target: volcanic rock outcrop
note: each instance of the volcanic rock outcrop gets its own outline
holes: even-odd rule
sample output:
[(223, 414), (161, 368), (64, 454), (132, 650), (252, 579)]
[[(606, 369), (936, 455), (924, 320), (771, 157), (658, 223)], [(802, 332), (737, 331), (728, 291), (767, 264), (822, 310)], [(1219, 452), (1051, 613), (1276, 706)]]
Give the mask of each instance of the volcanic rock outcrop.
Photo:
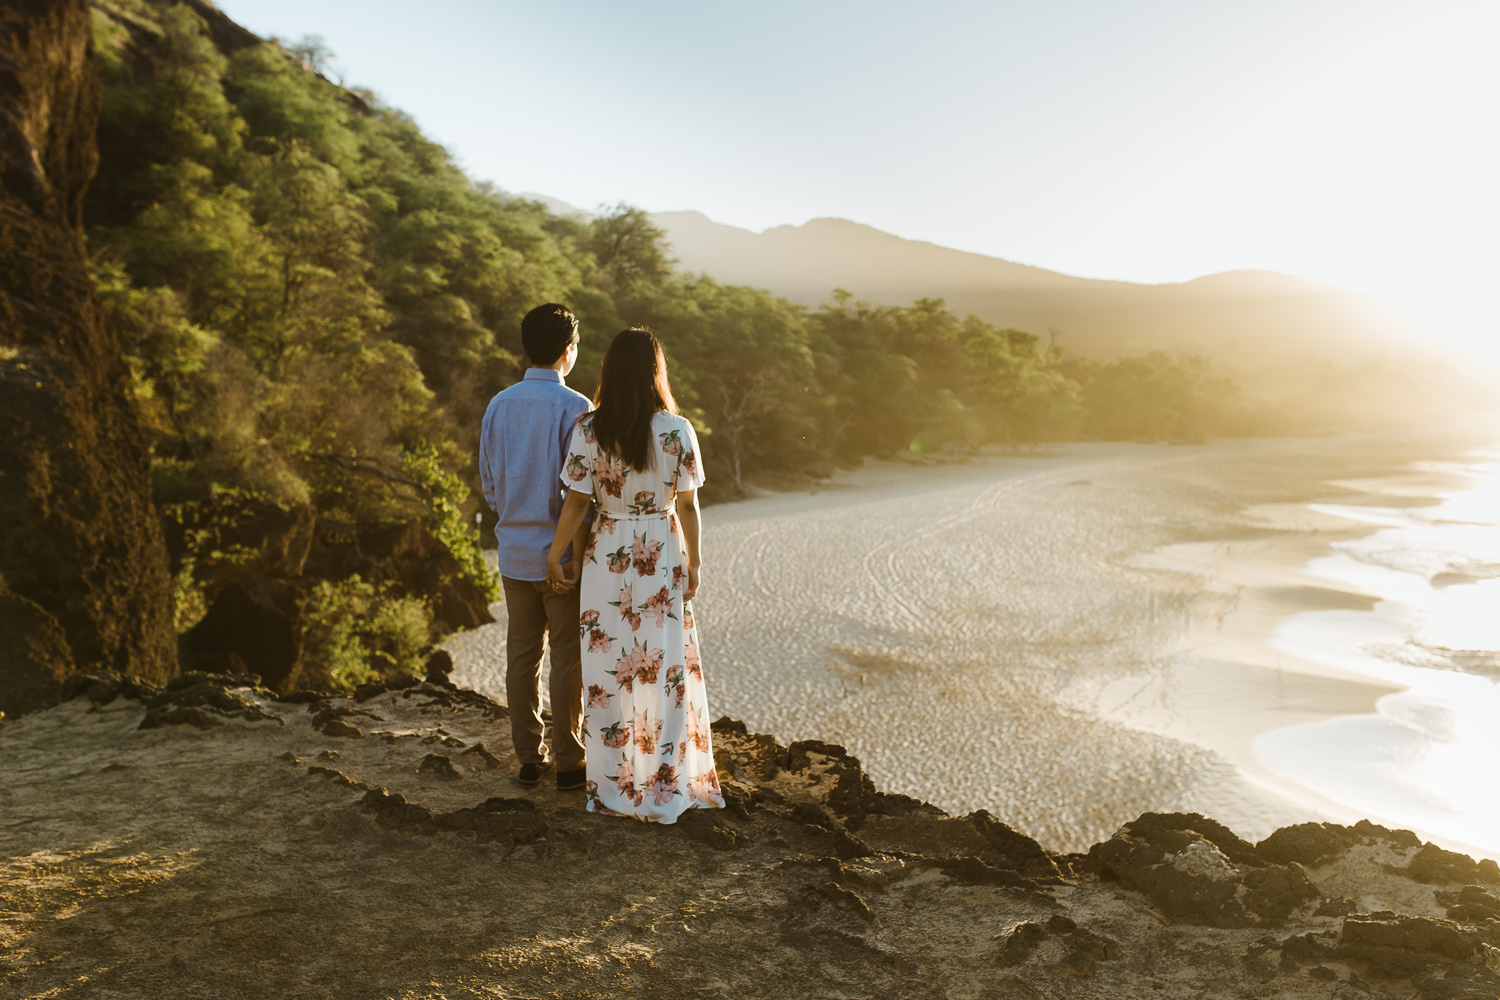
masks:
[(144, 439), (126, 394), (127, 378), (116, 337), (101, 317), (83, 243), (81, 203), (97, 163), (94, 130), (101, 102), (100, 73), (91, 47), (90, 13), (86, 0), (0, 0), (0, 526), (0, 705), (0, 713), (25, 711), (57, 702), (63, 680), (78, 670), (106, 668), (163, 681), (176, 670), (167, 557), (150, 495)]
[(844, 747), (812, 740), (785, 745), (725, 718), (711, 727), (725, 810), (689, 810), (670, 828), (583, 812), (583, 793), (517, 786), (506, 707), (442, 681), (440, 669), (431, 680), (362, 685), (353, 698), (297, 692), (277, 697), (251, 676), (186, 674), (161, 688), (105, 674), (73, 678), (66, 704), (0, 726), (0, 751), (14, 775), (0, 785), (0, 996), (298, 998), (558, 996), (747, 997), (982, 997), (1189, 1000), (1491, 1000), (1500, 994), (1500, 868), (1369, 823), (1290, 826), (1253, 845), (1199, 814), (1145, 814), (1084, 854), (1057, 854), (983, 810), (959, 817), (905, 796), (882, 793)]

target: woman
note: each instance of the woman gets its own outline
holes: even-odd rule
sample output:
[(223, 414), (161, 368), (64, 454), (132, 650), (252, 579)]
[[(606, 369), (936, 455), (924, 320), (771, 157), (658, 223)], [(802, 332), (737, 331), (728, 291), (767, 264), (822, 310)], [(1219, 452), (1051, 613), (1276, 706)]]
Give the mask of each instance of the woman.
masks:
[[(549, 582), (561, 591), (574, 585), (561, 563), (570, 546), (581, 558), (582, 668), (586, 699), (583, 734), (587, 755), (586, 807), (591, 810), (672, 824), (686, 808), (724, 806), (712, 755), (706, 698), (691, 602), (700, 581), (698, 488), (703, 481), (694, 428), (676, 412), (661, 346), (651, 331), (632, 328), (618, 334), (605, 356), (594, 407), (575, 426), (562, 478), (569, 491), (548, 556)], [(591, 532), (583, 524), (590, 503), (598, 508)]]

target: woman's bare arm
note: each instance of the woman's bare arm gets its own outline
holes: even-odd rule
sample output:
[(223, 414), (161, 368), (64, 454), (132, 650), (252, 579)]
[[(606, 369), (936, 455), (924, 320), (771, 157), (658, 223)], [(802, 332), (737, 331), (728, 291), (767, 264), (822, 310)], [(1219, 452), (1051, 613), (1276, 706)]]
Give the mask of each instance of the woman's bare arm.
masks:
[[(581, 577), (582, 567), (582, 555), (585, 550), (587, 530), (584, 521), (592, 499), (590, 495), (569, 489), (548, 554), (548, 582), (556, 592), (565, 593), (574, 589)], [(571, 543), (573, 547), (571, 564), (572, 574), (565, 572), (561, 563), (562, 556)]]
[(701, 553), (700, 548), (701, 526), (700, 511), (696, 497), (696, 490), (678, 491), (676, 496), (677, 514), (682, 527), (686, 552), (688, 580), (683, 600), (691, 600), (699, 589), (701, 569)]

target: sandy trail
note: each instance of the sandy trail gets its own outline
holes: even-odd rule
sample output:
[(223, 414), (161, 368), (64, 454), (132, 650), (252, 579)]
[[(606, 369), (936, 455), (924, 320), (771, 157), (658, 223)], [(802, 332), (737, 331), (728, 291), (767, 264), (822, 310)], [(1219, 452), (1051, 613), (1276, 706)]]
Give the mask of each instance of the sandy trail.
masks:
[[(815, 491), (776, 495), (705, 510), (706, 580), (698, 609), (712, 707), (783, 739), (819, 738), (847, 744), (880, 785), (961, 812), (984, 807), (1054, 849), (1081, 849), (1145, 810), (1204, 812), (1253, 838), (1306, 818), (1352, 819), (1257, 770), (1248, 741), (1270, 728), (1367, 708), (1384, 689), (1261, 655), (1265, 634), (1291, 610), (1341, 606), (1352, 597), (1297, 581), (1295, 569), (1329, 542), (1359, 529), (1304, 511), (1306, 501), (1361, 502), (1360, 477), (1380, 476), (1465, 442), (1426, 433), (1229, 441), (1202, 447), (1075, 443), (1038, 456), (988, 455), (963, 464), (922, 466), (874, 462)], [(502, 697), (503, 607), (502, 623), (456, 639), (458, 682)]]

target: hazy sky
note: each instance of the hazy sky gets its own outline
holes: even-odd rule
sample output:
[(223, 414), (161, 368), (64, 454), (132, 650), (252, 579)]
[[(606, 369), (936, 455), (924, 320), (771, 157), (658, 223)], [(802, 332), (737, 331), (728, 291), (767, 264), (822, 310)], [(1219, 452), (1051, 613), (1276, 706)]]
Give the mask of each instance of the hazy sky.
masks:
[(320, 35), (334, 52), (333, 74), (408, 112), (474, 176), (515, 192), (542, 192), (583, 208), (622, 201), (653, 211), (694, 208), (721, 222), (756, 230), (827, 215), (852, 219), (893, 233), (1076, 275), (1158, 283), (1238, 268), (1263, 268), (1396, 297), (1445, 338), (1500, 357), (1500, 38), (1500, 0), (1192, 0), (894, 3), (761, 0), (758, 4), (481, 0), (219, 0), (227, 14), (262, 36)]

